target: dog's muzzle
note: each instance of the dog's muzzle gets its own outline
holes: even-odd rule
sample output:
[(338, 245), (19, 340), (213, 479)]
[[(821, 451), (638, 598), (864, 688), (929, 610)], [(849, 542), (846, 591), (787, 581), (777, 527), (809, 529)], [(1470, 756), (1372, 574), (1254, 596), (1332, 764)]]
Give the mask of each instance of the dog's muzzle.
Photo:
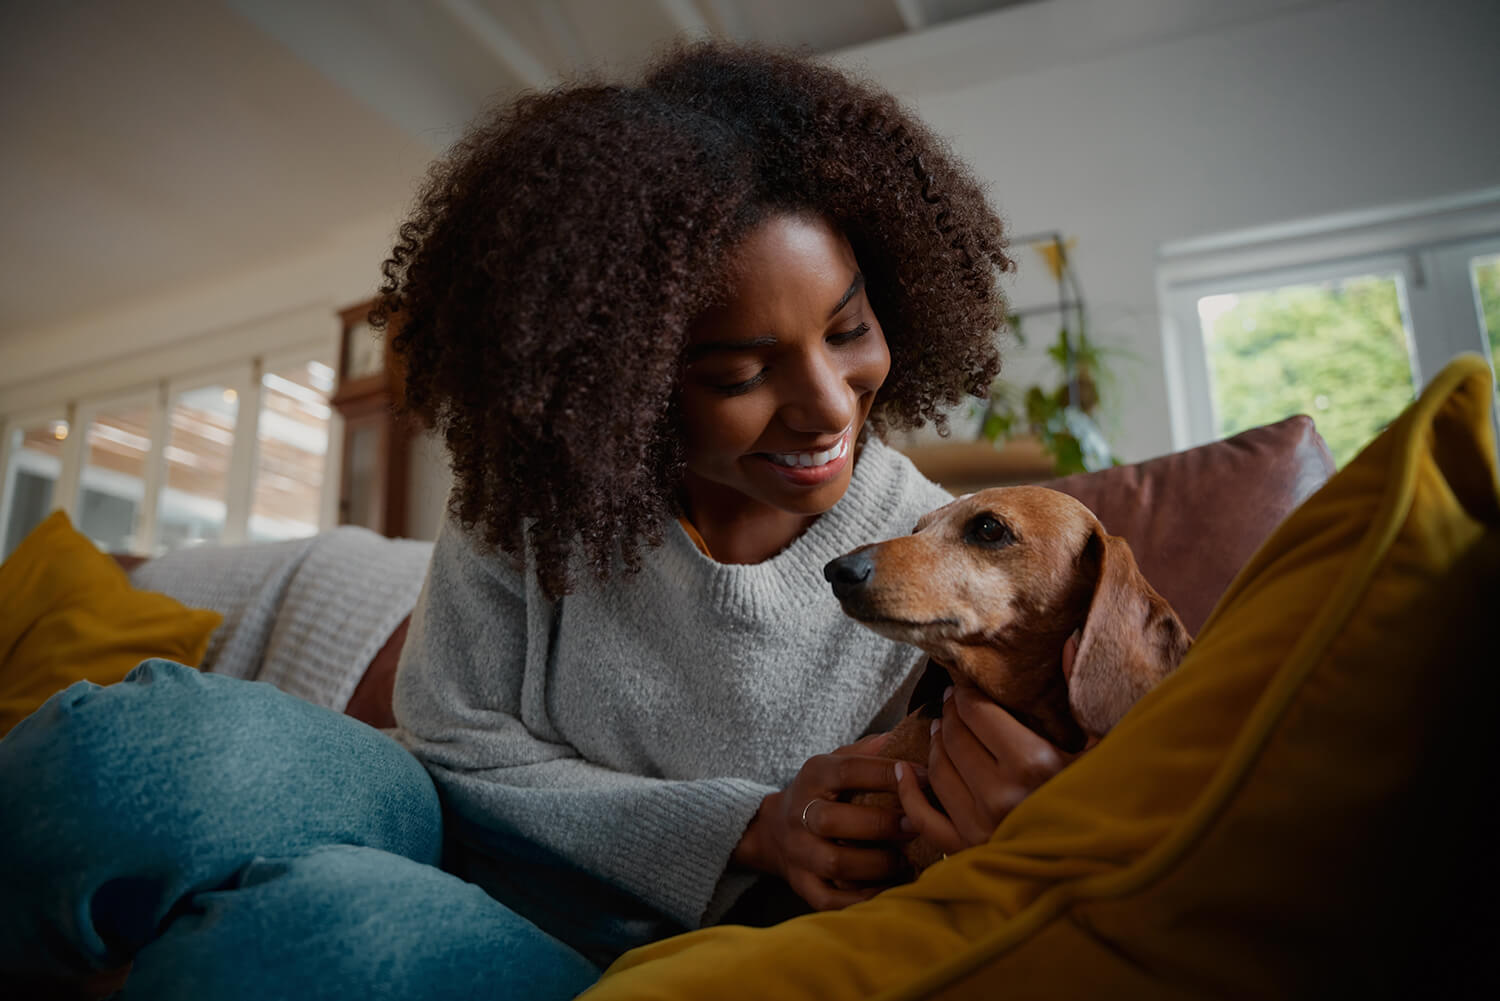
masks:
[(824, 578), (831, 584), (836, 597), (843, 601), (860, 593), (874, 574), (875, 562), (868, 549), (861, 549), (835, 559), (826, 564), (823, 570)]

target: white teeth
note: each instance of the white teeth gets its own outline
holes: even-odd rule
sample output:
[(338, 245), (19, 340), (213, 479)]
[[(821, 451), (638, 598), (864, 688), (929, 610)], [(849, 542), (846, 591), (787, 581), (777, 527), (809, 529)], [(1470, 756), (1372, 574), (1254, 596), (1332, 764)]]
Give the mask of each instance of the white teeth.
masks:
[(768, 457), (776, 464), (789, 467), (813, 467), (823, 465), (842, 457), (847, 451), (848, 439), (845, 435), (834, 448), (822, 452), (812, 453), (767, 453)]

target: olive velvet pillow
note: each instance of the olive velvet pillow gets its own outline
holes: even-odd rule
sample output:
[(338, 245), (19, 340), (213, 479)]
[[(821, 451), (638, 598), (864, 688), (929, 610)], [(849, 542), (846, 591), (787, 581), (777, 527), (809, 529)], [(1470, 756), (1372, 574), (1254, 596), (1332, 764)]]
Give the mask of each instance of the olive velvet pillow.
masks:
[(804, 916), (767, 929), (715, 927), (633, 950), (614, 964), (588, 998), (1164, 998), (1398, 996), (1430, 990), (1452, 967), (1428, 961), (1455, 908), (1484, 895), (1471, 884), (1494, 867), (1473, 831), (1493, 788), (1495, 752), (1488, 747), (1497, 662), (1491, 624), (1500, 583), (1500, 518), (1488, 364), (1468, 356), (1448, 366), (1399, 419), (1282, 524), (1229, 586), (1179, 670), (1145, 697), (1096, 748), (1026, 799), (989, 841), (932, 867), (918, 880), (846, 910)]

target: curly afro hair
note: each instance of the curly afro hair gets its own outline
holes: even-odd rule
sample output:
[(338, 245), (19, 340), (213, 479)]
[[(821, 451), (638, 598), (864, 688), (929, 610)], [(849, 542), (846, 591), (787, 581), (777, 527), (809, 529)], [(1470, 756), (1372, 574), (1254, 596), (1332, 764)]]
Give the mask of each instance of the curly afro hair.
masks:
[(968, 394), (983, 396), (1000, 368), (995, 336), (1006, 315), (997, 272), (1010, 269), (1000, 222), (970, 172), (892, 96), (800, 55), (714, 42), (675, 47), (655, 63), (636, 87), (582, 84), (523, 97), (478, 122), (434, 168), (382, 271), (386, 279), (370, 319), (394, 334), (392, 346), (405, 376), (405, 407), (444, 436), (456, 478), (449, 509), (462, 526), (519, 560), (529, 553), (543, 591), (554, 598), (571, 590), (581, 569), (605, 579), (619, 563), (635, 570), (642, 545), (657, 545), (679, 506), (684, 464), (675, 398), (689, 324), (727, 291), (727, 260), (755, 223), (780, 212), (821, 214), (849, 238), (889, 345), (892, 367), (870, 414), (873, 431), (919, 427)]

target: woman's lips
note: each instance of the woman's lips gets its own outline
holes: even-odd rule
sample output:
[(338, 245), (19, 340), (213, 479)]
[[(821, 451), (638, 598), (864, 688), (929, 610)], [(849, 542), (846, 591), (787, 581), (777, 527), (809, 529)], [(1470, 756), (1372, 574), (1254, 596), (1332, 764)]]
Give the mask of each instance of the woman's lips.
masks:
[(843, 470), (849, 459), (849, 443), (850, 435), (847, 430), (834, 447), (816, 452), (774, 453), (759, 453), (757, 457), (761, 459), (785, 479), (797, 485), (808, 486), (820, 484), (834, 478)]

